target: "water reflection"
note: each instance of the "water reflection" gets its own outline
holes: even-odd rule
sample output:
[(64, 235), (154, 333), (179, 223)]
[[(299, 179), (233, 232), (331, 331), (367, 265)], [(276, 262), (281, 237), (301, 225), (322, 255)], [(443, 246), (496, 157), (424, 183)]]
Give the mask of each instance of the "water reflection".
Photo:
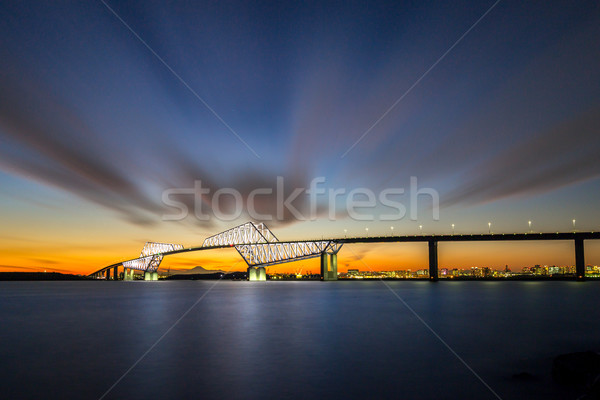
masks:
[[(303, 398), (310, 397), (493, 398), (490, 393), (381, 282), (219, 282), (106, 397), (114, 399), (179, 398)], [(215, 282), (29, 282), (0, 284), (1, 361), (7, 398), (98, 398), (186, 312)], [(552, 384), (549, 374), (551, 357), (559, 353), (600, 348), (597, 335), (600, 324), (596, 307), (600, 295), (596, 283), (548, 282), (387, 282), (416, 312), (504, 398), (560, 398), (571, 395)], [(534, 382), (514, 382), (509, 377), (524, 370), (539, 378)]]

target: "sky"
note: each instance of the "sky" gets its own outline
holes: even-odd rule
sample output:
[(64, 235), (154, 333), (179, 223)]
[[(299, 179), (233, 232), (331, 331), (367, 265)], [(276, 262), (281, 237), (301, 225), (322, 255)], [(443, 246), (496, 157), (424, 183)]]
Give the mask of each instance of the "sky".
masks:
[[(115, 1), (3, 2), (0, 6), (0, 164), (0, 271), (53, 271), (86, 274), (117, 261), (136, 258), (146, 240), (197, 246), (208, 236), (250, 220), (266, 223), (281, 240), (370, 235), (445, 233), (592, 231), (600, 229), (600, 73), (600, 5), (595, 1), (465, 1), (199, 2)], [(440, 267), (573, 265), (573, 243), (444, 244), (440, 249)], [(394, 269), (426, 267), (426, 247), (411, 245), (345, 246), (339, 256), (340, 269)], [(245, 269), (235, 250), (164, 259), (163, 267), (184, 268)], [(272, 271), (318, 270), (317, 260), (270, 267)], [(586, 262), (600, 264), (600, 244), (586, 243)], [(375, 195), (375, 205), (348, 211), (348, 200), (368, 201), (367, 190)], [(314, 200), (306, 191), (315, 180), (320, 191)], [(384, 191), (396, 206), (379, 201)], [(281, 204), (289, 197), (296, 213)]]

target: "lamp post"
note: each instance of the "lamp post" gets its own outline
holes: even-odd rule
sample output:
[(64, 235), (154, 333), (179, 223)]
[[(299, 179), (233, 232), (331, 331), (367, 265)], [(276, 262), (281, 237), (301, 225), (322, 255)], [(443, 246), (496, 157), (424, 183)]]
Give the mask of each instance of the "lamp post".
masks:
[(576, 221), (574, 218), (572, 221), (573, 226), (573, 230), (575, 231), (576, 225)]
[(532, 222), (530, 219), (528, 222), (529, 227), (529, 231), (532, 232)]
[(393, 236), (393, 232), (394, 228), (393, 226), (390, 227), (391, 231), (391, 236)]
[(346, 239), (347, 235), (347, 229), (344, 229), (344, 236)]
[(424, 226), (420, 225), (419, 226), (420, 234), (422, 234), (422, 227)]
[(488, 222), (488, 233), (491, 234), (491, 222)]
[(367, 226), (366, 231), (366, 235), (368, 238), (368, 233), (369, 229)]
[(453, 222), (452, 227), (452, 235), (454, 235), (455, 231), (455, 225)]

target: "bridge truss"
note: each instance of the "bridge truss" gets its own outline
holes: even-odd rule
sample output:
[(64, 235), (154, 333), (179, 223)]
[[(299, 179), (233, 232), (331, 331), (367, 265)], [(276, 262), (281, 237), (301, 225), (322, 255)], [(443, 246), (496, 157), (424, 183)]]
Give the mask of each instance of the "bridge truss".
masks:
[(186, 249), (180, 244), (146, 242), (138, 258), (115, 264), (103, 268), (90, 275), (97, 275), (115, 267), (115, 277), (117, 268), (120, 264), (126, 269), (153, 273), (157, 271), (165, 255), (171, 254), (175, 252), (205, 250), (218, 248), (235, 247), (238, 252), (250, 268), (267, 266), (306, 259), (315, 258), (325, 254), (335, 255), (344, 244), (338, 240), (295, 241), (280, 241), (264, 223), (248, 222), (207, 238), (200, 247)]
[(255, 224), (251, 221), (207, 238), (203, 243), (202, 247), (248, 244), (277, 242), (278, 240), (276, 236), (268, 229), (264, 223)]
[(153, 272), (158, 269), (164, 257), (163, 253), (167, 253), (183, 249), (183, 245), (177, 244), (160, 243), (152, 242), (147, 242), (144, 246), (138, 259), (126, 261), (122, 263), (124, 268), (132, 269), (149, 272)]
[(331, 241), (307, 241), (305, 242), (285, 242), (262, 244), (264, 243), (249, 244), (239, 245), (235, 246), (239, 253), (250, 267), (272, 265), (317, 257), (324, 253), (337, 254), (342, 244)]
[(258, 223), (248, 222), (210, 237), (204, 241), (203, 247), (214, 246), (234, 246), (249, 267), (266, 266), (317, 257), (325, 252), (336, 255), (342, 245), (333, 241), (303, 241), (285, 242), (279, 241), (276, 237), (264, 223)]

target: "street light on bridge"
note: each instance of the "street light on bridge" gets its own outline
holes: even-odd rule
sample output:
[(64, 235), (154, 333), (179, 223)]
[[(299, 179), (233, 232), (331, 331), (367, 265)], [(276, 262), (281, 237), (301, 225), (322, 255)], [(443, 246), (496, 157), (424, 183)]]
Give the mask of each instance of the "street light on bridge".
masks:
[(366, 234), (368, 238), (368, 233), (369, 229), (367, 226), (366, 230)]
[(393, 236), (393, 232), (394, 228), (393, 226), (390, 227), (391, 231), (391, 236)]
[(574, 232), (575, 230), (576, 225), (576, 221), (574, 218), (572, 221), (573, 227)]
[(452, 235), (454, 235), (455, 231), (455, 225), (453, 222), (452, 227)]
[(488, 222), (488, 233), (491, 234), (491, 222)]
[(529, 231), (532, 232), (532, 222), (530, 219), (528, 222), (529, 227)]
[(420, 225), (419, 226), (420, 234), (422, 234), (422, 227), (424, 226)]
[(344, 236), (346, 239), (347, 235), (347, 229), (344, 229)]

